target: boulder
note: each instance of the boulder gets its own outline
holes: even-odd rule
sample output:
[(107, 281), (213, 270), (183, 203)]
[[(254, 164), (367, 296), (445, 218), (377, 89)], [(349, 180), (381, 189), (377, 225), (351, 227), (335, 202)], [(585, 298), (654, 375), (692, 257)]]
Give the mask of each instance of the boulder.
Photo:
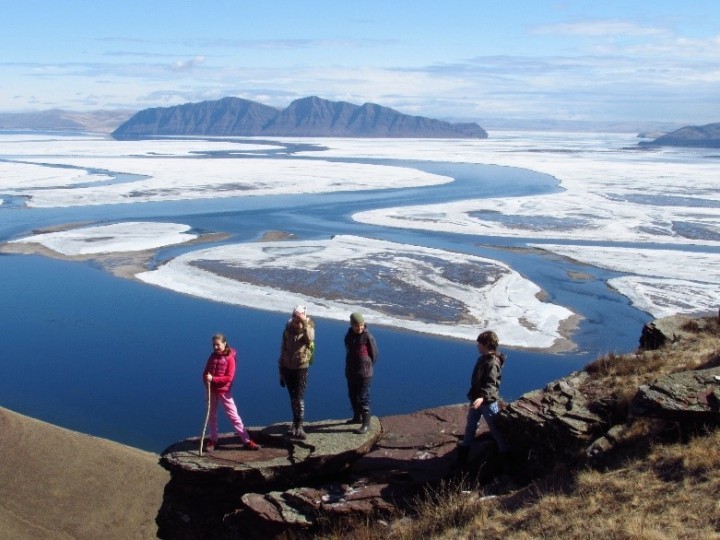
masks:
[(610, 428), (606, 418), (595, 412), (596, 401), (590, 398), (583, 390), (582, 386), (589, 376), (586, 372), (579, 372), (568, 377), (551, 383), (541, 390), (529, 392), (507, 406), (498, 416), (498, 424), (513, 447), (519, 450), (529, 450), (539, 464), (563, 459), (573, 461), (584, 456), (587, 446)]
[(708, 322), (703, 319), (693, 318), (682, 315), (674, 315), (652, 321), (645, 324), (641, 332), (639, 343), (640, 348), (647, 350), (655, 350), (660, 348), (667, 343), (674, 343), (685, 338), (691, 337), (692, 333), (685, 329), (690, 324), (701, 327)]
[(634, 416), (645, 416), (658, 417), (678, 421), (695, 425), (707, 423), (720, 424), (720, 366), (707, 369), (685, 371), (668, 375), (660, 378), (649, 384), (641, 386), (631, 404), (630, 414)]

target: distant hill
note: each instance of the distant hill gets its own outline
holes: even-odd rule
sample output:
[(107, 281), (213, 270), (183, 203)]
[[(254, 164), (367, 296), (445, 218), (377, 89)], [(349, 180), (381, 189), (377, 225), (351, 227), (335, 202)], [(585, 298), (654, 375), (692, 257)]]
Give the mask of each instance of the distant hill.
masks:
[(198, 136), (269, 136), (391, 138), (487, 138), (487, 132), (475, 123), (451, 123), (424, 117), (407, 115), (390, 108), (368, 103), (360, 106), (345, 102), (334, 102), (314, 96), (295, 100), (286, 109), (277, 109), (252, 101), (232, 97), (171, 107), (146, 109), (137, 113), (113, 132), (112, 136), (117, 139), (133, 139), (163, 136), (191, 135)]
[(60, 109), (18, 113), (0, 113), (0, 130), (43, 130), (111, 133), (119, 124), (124, 122), (133, 115), (134, 111), (110, 111), (102, 110), (86, 112), (69, 111)]
[(692, 147), (697, 147), (720, 148), (720, 123), (714, 123), (701, 126), (691, 126), (685, 127), (659, 137), (651, 141), (639, 143), (643, 146), (669, 146)]

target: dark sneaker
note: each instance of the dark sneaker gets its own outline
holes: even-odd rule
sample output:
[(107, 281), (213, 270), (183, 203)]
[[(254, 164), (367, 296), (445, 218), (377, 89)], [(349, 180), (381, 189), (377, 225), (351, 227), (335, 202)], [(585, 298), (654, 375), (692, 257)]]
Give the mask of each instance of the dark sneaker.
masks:
[(260, 450), (261, 446), (251, 440), (249, 440), (249, 441), (243, 444), (243, 449), (255, 451)]
[(307, 436), (302, 426), (299, 426), (296, 431), (295, 433), (295, 437), (299, 439), (304, 440), (308, 437)]

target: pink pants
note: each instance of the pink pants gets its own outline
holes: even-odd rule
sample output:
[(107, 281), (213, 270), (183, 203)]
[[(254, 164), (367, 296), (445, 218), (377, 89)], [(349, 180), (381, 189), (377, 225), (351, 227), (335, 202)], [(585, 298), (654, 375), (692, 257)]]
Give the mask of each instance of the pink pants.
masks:
[(221, 403), (234, 429), (240, 437), (243, 444), (250, 440), (249, 434), (245, 428), (242, 420), (240, 417), (233, 399), (229, 392), (219, 393), (211, 392), (210, 405), (210, 414), (209, 423), (210, 439), (216, 443), (218, 439), (218, 425), (217, 410), (218, 400)]

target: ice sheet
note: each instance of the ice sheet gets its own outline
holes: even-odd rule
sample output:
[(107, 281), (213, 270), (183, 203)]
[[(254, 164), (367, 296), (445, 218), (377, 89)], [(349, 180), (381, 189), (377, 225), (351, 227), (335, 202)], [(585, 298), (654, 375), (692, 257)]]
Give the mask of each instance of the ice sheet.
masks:
[[(5, 186), (5, 192), (18, 196), (22, 195), (31, 197), (27, 204), (31, 207), (61, 207), (124, 203), (283, 194), (295, 194), (413, 187), (449, 183), (451, 178), (407, 168), (376, 165), (340, 163), (315, 160), (290, 159), (174, 158), (141, 158), (121, 157), (65, 158), (47, 157), (42, 160), (42, 164), (83, 169), (96, 169), (139, 176), (134, 179), (106, 185), (50, 188), (32, 191), (21, 185), (15, 189)], [(48, 167), (48, 176), (59, 170), (57, 182), (68, 177), (66, 170)]]

